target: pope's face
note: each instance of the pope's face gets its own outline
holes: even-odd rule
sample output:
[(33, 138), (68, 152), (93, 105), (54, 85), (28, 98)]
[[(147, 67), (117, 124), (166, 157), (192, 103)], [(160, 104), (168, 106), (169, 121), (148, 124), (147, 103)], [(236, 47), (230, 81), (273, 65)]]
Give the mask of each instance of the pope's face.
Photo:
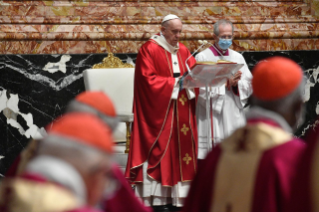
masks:
[(174, 20), (170, 20), (163, 26), (162, 26), (161, 30), (163, 35), (168, 43), (174, 47), (176, 47), (176, 46), (179, 41), (181, 35), (182, 29), (182, 23), (180, 19), (172, 19)]

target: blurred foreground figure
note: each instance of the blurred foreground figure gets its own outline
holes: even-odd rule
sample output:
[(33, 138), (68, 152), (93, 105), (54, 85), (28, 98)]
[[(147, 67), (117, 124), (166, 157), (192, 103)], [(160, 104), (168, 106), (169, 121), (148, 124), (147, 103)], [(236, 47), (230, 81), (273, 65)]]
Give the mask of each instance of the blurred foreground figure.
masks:
[[(103, 121), (105, 125), (109, 127), (112, 131), (116, 128), (118, 124), (118, 120), (115, 108), (111, 100), (105, 93), (98, 91), (85, 91), (76, 96), (74, 100), (70, 101), (66, 109), (66, 113), (72, 113), (76, 112), (92, 114), (96, 116)], [(105, 211), (112, 212), (120, 212), (124, 211), (139, 212), (148, 212), (152, 211), (151, 208), (145, 206), (138, 200), (117, 164), (112, 164), (113, 183), (116, 188), (115, 194), (103, 198), (101, 206)], [(10, 177), (19, 176), (25, 169), (25, 167), (28, 163), (35, 155), (35, 151), (39, 144), (39, 140), (32, 140), (27, 147), (21, 154), (10, 169), (6, 176), (6, 177)], [(123, 199), (125, 199), (125, 204), (123, 204)]]
[[(78, 94), (75, 99), (70, 101), (66, 109), (66, 113), (73, 112), (89, 113), (96, 116), (100, 119), (113, 131), (117, 127), (118, 121), (116, 114), (115, 108), (111, 100), (103, 92), (95, 91), (88, 91)], [(36, 149), (37, 149), (40, 138), (38, 139), (34, 139), (30, 141), (28, 145), (21, 153), (14, 163), (10, 168), (4, 177), (12, 177), (20, 175), (24, 171), (25, 167), (29, 161), (35, 154)]]
[(258, 63), (253, 71), (252, 85), (254, 92), (252, 98), (252, 107), (247, 116), (247, 125), (237, 130), (209, 153), (193, 183), (188, 197), (185, 203), (184, 211), (217, 212), (223, 211), (240, 212), (278, 212), (287, 211), (288, 201), (291, 194), (291, 183), (297, 172), (297, 165), (306, 146), (298, 139), (293, 137), (292, 130), (302, 116), (303, 106), (302, 96), (303, 80), (303, 74), (299, 65), (289, 59), (278, 57), (274, 57)]
[(46, 137), (39, 143), (38, 147), (37, 154), (27, 165), (24, 172), (19, 178), (5, 178), (0, 189), (0, 211), (5, 212), (43, 212), (60, 211), (85, 212), (98, 211), (93, 208), (101, 199), (109, 185), (110, 176), (112, 163), (110, 157), (113, 147), (113, 141), (110, 129), (105, 126), (97, 117), (89, 114), (72, 113), (64, 116), (54, 122)]
[(319, 126), (317, 125), (314, 132), (311, 132), (306, 138), (307, 148), (304, 154), (303, 154), (301, 162), (298, 171), (296, 179), (293, 184), (292, 197), (290, 205), (289, 212), (315, 212), (319, 211)]
[[(78, 95), (74, 100), (70, 102), (67, 108), (67, 113), (74, 112), (80, 112), (89, 113), (93, 114), (97, 116), (108, 126), (113, 130), (115, 130), (118, 124), (118, 120), (114, 105), (110, 99), (103, 92), (93, 91), (87, 91)], [(114, 194), (105, 198), (102, 201), (102, 207), (104, 211), (111, 212), (121, 212), (125, 211), (136, 212), (148, 212), (152, 211), (152, 209), (143, 205), (141, 201), (136, 197), (132, 189), (124, 175), (120, 169), (117, 164), (113, 164), (112, 169), (112, 173), (114, 177), (114, 182), (117, 188)], [(125, 199), (125, 204), (122, 203)]]

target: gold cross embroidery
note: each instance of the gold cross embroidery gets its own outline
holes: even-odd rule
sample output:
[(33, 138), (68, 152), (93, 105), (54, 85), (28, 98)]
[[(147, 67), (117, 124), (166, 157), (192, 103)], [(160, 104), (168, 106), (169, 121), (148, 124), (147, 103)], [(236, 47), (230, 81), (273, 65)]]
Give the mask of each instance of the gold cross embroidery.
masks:
[(183, 134), (186, 135), (188, 134), (186, 133), (190, 130), (189, 129), (186, 125), (187, 124), (183, 124), (183, 129), (182, 127), (181, 132), (185, 133)]
[(179, 99), (179, 100), (184, 107), (186, 101), (188, 100), (186, 98), (183, 93), (180, 98)]
[(183, 159), (183, 161), (185, 161), (188, 166), (189, 163), (192, 159), (187, 152), (185, 156)]

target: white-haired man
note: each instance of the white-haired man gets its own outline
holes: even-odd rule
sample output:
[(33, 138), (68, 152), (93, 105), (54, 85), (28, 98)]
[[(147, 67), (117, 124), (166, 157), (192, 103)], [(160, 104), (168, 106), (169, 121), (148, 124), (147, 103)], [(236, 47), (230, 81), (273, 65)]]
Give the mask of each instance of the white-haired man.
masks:
[[(243, 110), (248, 98), (252, 92), (251, 82), (252, 76), (243, 56), (239, 53), (229, 48), (232, 44), (233, 34), (234, 30), (233, 25), (229, 20), (221, 19), (214, 24), (214, 37), (215, 43), (209, 48), (196, 55), (196, 61), (211, 61), (216, 62), (219, 60), (225, 60), (245, 65), (241, 69), (228, 80), (227, 84), (216, 88), (211, 88), (210, 93), (212, 101), (212, 108), (213, 127), (212, 139), (217, 143), (228, 136), (237, 128), (245, 125), (245, 119)], [(198, 155), (198, 159), (204, 159), (207, 154), (207, 139), (206, 133), (207, 129), (206, 110), (206, 105), (205, 90), (203, 87), (200, 91), (198, 100), (196, 114), (197, 112), (198, 136), (198, 146), (199, 144)]]
[(189, 58), (187, 62), (190, 67), (195, 64), (195, 60), (185, 46), (179, 42), (182, 30), (182, 21), (175, 15), (168, 15), (162, 20), (161, 32), (151, 37), (140, 49), (137, 58), (135, 72), (134, 103), (134, 119), (129, 157), (126, 172), (126, 177), (134, 184), (136, 184), (136, 191), (139, 196), (143, 198), (144, 202), (149, 205), (156, 206), (166, 205), (171, 203), (176, 206), (182, 206), (188, 191), (190, 181), (192, 180), (196, 170), (197, 162), (197, 135), (195, 115), (195, 93), (191, 90), (185, 89), (181, 89), (178, 82), (180, 77), (187, 71), (185, 64), (187, 58)]

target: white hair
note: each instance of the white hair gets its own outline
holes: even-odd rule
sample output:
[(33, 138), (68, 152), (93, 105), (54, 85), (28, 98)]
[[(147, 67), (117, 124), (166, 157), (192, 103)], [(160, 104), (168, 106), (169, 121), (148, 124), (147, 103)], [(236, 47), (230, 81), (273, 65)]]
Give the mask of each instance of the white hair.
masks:
[(109, 160), (110, 162), (111, 158), (110, 155), (107, 154), (98, 149), (82, 143), (74, 139), (63, 137), (55, 134), (51, 134), (43, 139), (40, 143), (37, 152), (38, 155), (48, 155), (56, 157), (66, 161), (71, 164), (81, 172), (89, 173), (94, 171), (98, 169), (101, 161)]
[(226, 25), (231, 25), (232, 29), (232, 34), (234, 33), (234, 29), (233, 25), (231, 21), (224, 19), (220, 19), (222, 20), (218, 20), (214, 25), (214, 34), (217, 36), (219, 36), (219, 26), (221, 25), (225, 26)]

